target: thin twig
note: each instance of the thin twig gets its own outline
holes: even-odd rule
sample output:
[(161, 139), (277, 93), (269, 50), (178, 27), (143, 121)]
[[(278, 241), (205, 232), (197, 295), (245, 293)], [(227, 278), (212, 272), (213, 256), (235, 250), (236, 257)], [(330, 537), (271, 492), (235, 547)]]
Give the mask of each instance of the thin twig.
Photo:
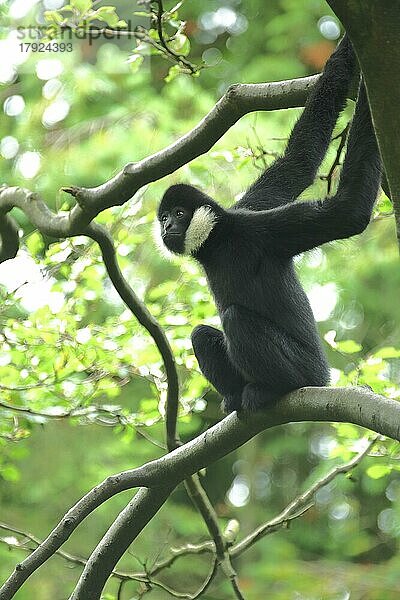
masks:
[(322, 179), (327, 181), (327, 194), (329, 195), (331, 191), (333, 184), (333, 176), (336, 169), (341, 163), (341, 155), (346, 143), (346, 142), (350, 128), (351, 122), (348, 122), (344, 129), (337, 135), (331, 139), (333, 141), (340, 138), (340, 142), (336, 152), (335, 158), (333, 162), (327, 175), (321, 176), (321, 180)]
[(288, 521), (298, 517), (312, 506), (311, 502), (317, 491), (328, 484), (340, 474), (347, 473), (361, 462), (364, 457), (368, 454), (373, 446), (380, 437), (376, 436), (367, 444), (366, 448), (359, 453), (348, 462), (337, 466), (332, 469), (325, 475), (319, 479), (304, 492), (298, 496), (278, 515), (273, 519), (262, 525), (238, 543), (233, 546), (231, 550), (232, 556), (238, 556), (266, 534), (272, 532), (288, 523)]
[(157, 20), (157, 30), (160, 42), (162, 46), (168, 54), (174, 58), (176, 62), (183, 64), (191, 73), (195, 73), (198, 69), (191, 63), (182, 55), (175, 52), (171, 49), (165, 40), (163, 32), (163, 21), (164, 11), (163, 4), (162, 0), (154, 0), (157, 4), (158, 8), (156, 22)]

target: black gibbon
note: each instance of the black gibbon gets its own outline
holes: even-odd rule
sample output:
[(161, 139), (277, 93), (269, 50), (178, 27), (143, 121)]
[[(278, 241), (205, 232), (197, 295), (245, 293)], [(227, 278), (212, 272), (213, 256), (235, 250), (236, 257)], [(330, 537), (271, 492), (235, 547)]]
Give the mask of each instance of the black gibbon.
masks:
[(222, 322), (222, 331), (207, 325), (197, 325), (192, 334), (192, 345), (202, 373), (223, 397), (224, 412), (236, 410), (254, 411), (266, 407), (289, 391), (305, 386), (323, 386), (329, 383), (329, 370), (308, 299), (297, 278), (293, 263), (294, 256), (329, 241), (350, 237), (363, 231), (368, 224), (380, 184), (381, 164), (364, 85), (361, 83), (340, 179), (336, 194), (321, 201), (293, 202), (312, 182), (327, 150), (336, 121), (343, 108), (355, 70), (356, 61), (349, 38), (345, 36), (327, 63), (308, 100), (301, 116), (294, 127), (283, 155), (270, 166), (235, 205), (227, 210), (191, 185), (175, 185), (166, 190), (159, 207), (158, 215), (163, 243), (173, 253), (191, 255), (203, 266)]

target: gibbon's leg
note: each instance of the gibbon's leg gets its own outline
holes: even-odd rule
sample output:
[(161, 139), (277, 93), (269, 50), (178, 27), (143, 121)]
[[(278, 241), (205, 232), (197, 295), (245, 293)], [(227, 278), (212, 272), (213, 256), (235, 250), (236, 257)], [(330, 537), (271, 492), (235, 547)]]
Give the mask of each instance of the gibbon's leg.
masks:
[(224, 313), (222, 320), (224, 330), (226, 335), (228, 355), (233, 363), (249, 383), (244, 389), (242, 397), (242, 409), (247, 410), (255, 410), (269, 405), (287, 392), (305, 386), (323, 386), (327, 384), (329, 379), (329, 369), (322, 349), (312, 343), (303, 344), (290, 336), (264, 317), (243, 307), (232, 305)]
[(198, 325), (193, 331), (191, 337), (193, 349), (201, 370), (203, 374), (206, 378), (224, 398), (222, 406), (223, 411), (227, 413), (240, 409), (241, 403), (242, 390), (247, 383), (231, 362), (227, 353), (225, 338), (222, 331), (206, 325)]
[(281, 397), (281, 394), (277, 394), (273, 392), (268, 391), (265, 386), (252, 383), (245, 385), (242, 395), (242, 408), (244, 411), (251, 412), (264, 409), (268, 407), (272, 407), (277, 400)]

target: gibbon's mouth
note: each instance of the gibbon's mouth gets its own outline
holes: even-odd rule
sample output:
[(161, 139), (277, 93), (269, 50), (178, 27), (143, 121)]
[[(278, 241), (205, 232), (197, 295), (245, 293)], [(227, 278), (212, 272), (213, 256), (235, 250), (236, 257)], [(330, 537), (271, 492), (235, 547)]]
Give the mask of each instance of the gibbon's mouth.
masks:
[(182, 237), (182, 234), (178, 232), (167, 232), (163, 234), (162, 235), (162, 239), (164, 242), (169, 240), (172, 238), (177, 238)]
[(165, 246), (171, 251), (175, 253), (182, 253), (184, 248), (184, 237), (181, 233), (177, 232), (167, 232), (162, 236), (162, 240)]

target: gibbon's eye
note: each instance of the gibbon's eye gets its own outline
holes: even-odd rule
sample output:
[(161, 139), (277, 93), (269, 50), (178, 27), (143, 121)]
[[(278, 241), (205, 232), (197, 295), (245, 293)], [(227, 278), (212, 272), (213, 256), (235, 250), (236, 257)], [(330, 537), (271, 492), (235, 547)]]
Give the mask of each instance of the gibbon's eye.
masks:
[(167, 215), (163, 214), (165, 215), (162, 215), (161, 220), (162, 223), (165, 223), (166, 222), (168, 218)]
[(179, 218), (183, 217), (184, 213), (185, 212), (181, 209), (177, 209), (176, 214), (177, 217)]

